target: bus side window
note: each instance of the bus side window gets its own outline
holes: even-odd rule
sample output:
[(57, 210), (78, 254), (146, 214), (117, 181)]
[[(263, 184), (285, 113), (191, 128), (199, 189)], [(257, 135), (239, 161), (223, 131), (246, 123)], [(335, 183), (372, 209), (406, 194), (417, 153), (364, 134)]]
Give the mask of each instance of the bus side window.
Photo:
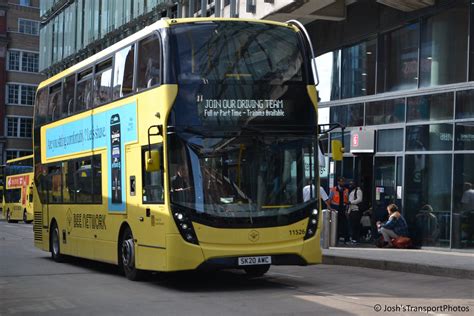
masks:
[(35, 119), (35, 125), (38, 126), (45, 124), (47, 120), (48, 110), (48, 88), (46, 87), (38, 91), (36, 98)]
[(92, 178), (93, 183), (92, 190), (92, 198), (94, 203), (102, 203), (102, 178), (101, 159), (101, 155), (94, 155), (92, 158), (92, 174), (93, 180)]
[(62, 106), (61, 117), (66, 117), (73, 113), (74, 107), (74, 99), (75, 79), (75, 75), (70, 75), (72, 76), (67, 77), (64, 82), (63, 102)]
[(137, 92), (151, 87), (160, 84), (161, 78), (161, 47), (159, 38), (157, 34), (153, 34), (153, 35), (144, 39), (139, 42), (138, 47), (138, 60), (137, 83)]
[(134, 44), (128, 47), (123, 49), (115, 54), (114, 78), (113, 93), (113, 99), (118, 99), (125, 96), (130, 95), (133, 91), (133, 83), (134, 61)]
[(78, 81), (76, 91), (76, 104), (74, 112), (77, 113), (92, 107), (92, 68), (90, 68), (78, 74)]
[(112, 60), (111, 58), (95, 66), (96, 67), (94, 77), (94, 107), (99, 105), (110, 101), (111, 96), (112, 76)]
[(49, 100), (48, 117), (48, 121), (54, 121), (60, 118), (61, 105), (62, 101), (62, 93), (61, 89), (62, 83), (60, 82), (49, 88)]
[[(146, 167), (145, 165), (146, 161), (145, 156), (149, 146), (143, 146), (142, 149), (142, 171), (143, 203), (147, 204), (156, 203), (160, 204), (164, 203), (164, 186), (163, 171), (146, 172)], [(161, 144), (157, 145), (152, 145), (152, 150), (159, 150), (161, 159), (163, 158), (162, 146)], [(163, 162), (161, 161), (160, 165), (162, 166)]]

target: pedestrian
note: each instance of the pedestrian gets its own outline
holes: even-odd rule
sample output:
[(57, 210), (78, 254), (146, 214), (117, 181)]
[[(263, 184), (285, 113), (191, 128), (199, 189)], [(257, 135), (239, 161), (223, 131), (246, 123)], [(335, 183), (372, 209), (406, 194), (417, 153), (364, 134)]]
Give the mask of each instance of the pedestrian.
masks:
[(358, 187), (355, 181), (351, 180), (349, 183), (349, 189), (350, 191), (348, 201), (349, 199), (348, 211), (349, 231), (351, 239), (351, 242), (355, 244), (355, 243), (359, 242), (360, 234), (360, 226), (361, 212), (359, 208), (359, 204), (362, 203), (363, 197), (363, 193), (359, 186)]
[(337, 177), (337, 186), (331, 188), (329, 196), (330, 203), (332, 208), (338, 211), (338, 225), (337, 223), (338, 231), (338, 240), (342, 238), (344, 239), (344, 243), (347, 243), (349, 240), (348, 225), (346, 214), (348, 203), (348, 198), (349, 192), (347, 188), (345, 188), (345, 179), (342, 177)]
[[(308, 202), (311, 198), (311, 197), (315, 198), (315, 187), (312, 183), (312, 181), (308, 181), (308, 184), (304, 187), (303, 188), (303, 202)], [(320, 186), (320, 198), (326, 205), (327, 209), (332, 210), (329, 200), (329, 198), (326, 192), (322, 186)]]
[(376, 223), (378, 231), (383, 236), (384, 242), (383, 248), (393, 248), (392, 240), (401, 237), (408, 237), (408, 229), (406, 221), (400, 213), (398, 208), (396, 204), (391, 204), (387, 206), (387, 211), (389, 215), (388, 221), (384, 223), (378, 222)]

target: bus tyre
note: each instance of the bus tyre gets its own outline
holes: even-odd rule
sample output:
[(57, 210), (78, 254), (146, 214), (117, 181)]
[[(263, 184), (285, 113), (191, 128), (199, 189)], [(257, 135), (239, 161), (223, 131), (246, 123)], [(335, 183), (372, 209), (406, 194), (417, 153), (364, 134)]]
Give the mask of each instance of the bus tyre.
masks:
[(143, 279), (144, 275), (144, 271), (140, 270), (135, 267), (135, 251), (133, 235), (130, 228), (126, 227), (122, 233), (120, 249), (119, 253), (120, 257), (120, 264), (123, 270), (124, 274), (129, 280), (136, 281)]
[(27, 216), (27, 212), (28, 211), (24, 210), (23, 217), (23, 222), (27, 224), (31, 223), (33, 221), (29, 220), (28, 220)]
[(19, 221), (15, 220), (12, 220), (11, 217), (11, 213), (9, 209), (7, 211), (7, 222), (10, 223), (16, 223)]
[(265, 273), (269, 271), (270, 267), (270, 265), (262, 265), (260, 266), (252, 266), (245, 268), (244, 269), (248, 277), (260, 277), (264, 275)]
[(60, 252), (60, 236), (59, 229), (56, 223), (54, 222), (51, 227), (50, 241), (51, 255), (52, 259), (57, 262), (63, 262), (64, 258), (64, 257)]

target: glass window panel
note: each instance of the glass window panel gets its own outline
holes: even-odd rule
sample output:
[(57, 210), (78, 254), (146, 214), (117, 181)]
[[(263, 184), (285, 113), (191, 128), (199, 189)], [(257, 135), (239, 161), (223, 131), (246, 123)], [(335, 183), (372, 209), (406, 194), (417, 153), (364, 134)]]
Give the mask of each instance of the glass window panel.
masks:
[(46, 119), (48, 111), (48, 88), (46, 87), (47, 88), (42, 88), (37, 94), (37, 104), (35, 108), (35, 125), (40, 126), (46, 122)]
[(467, 61), (468, 15), (468, 8), (466, 4), (443, 12), (425, 20), (422, 26), (420, 70), (421, 81), (420, 86), (429, 86), (447, 84), (466, 81)]
[(65, 117), (69, 115), (73, 112), (74, 108), (74, 99), (75, 79), (75, 75), (70, 75), (72, 76), (67, 77), (64, 82), (63, 87), (64, 94), (63, 95), (63, 102), (62, 106), (61, 117)]
[(85, 158), (87, 159), (75, 160), (74, 163), (74, 180), (76, 195), (76, 203), (91, 203), (93, 199), (92, 198), (93, 183), (92, 182), (92, 165), (91, 158)]
[(455, 129), (455, 150), (474, 150), (474, 122), (465, 122), (461, 123), (457, 123)]
[(137, 90), (139, 91), (151, 87), (155, 85), (160, 84), (160, 78), (161, 72), (160, 68), (161, 62), (161, 51), (160, 42), (158, 36), (154, 35), (141, 41), (138, 46), (138, 67)]
[(415, 23), (384, 35), (381, 39), (381, 44), (379, 48), (379, 59), (378, 92), (393, 91), (417, 88), (418, 82), (418, 60), (419, 38), (419, 23)]
[(21, 65), (21, 70), (27, 72), (38, 72), (39, 60), (39, 54), (35, 53), (26, 52), (22, 52)]
[(440, 246), (449, 246), (450, 230), (451, 180), (451, 166), (452, 158), (451, 154), (435, 155), (430, 155), (422, 154), (420, 155), (407, 155), (405, 159), (406, 163), (405, 174), (405, 213), (409, 228), (412, 231), (415, 243), (419, 245)]
[(36, 87), (34, 86), (30, 86), (22, 85), (21, 88), (21, 98), (20, 103), (24, 105), (34, 105), (35, 95)]
[(53, 121), (58, 119), (59, 118), (60, 118), (62, 99), (61, 86), (61, 82), (51, 87), (50, 88), (49, 94), (49, 98), (48, 117), (49, 121)]
[(119, 51), (115, 55), (114, 78), (114, 85), (113, 89), (114, 93), (113, 99), (117, 99), (132, 93), (133, 81), (134, 51), (134, 47), (133, 45)]
[(7, 103), (10, 104), (19, 104), (19, 92), (20, 86), (16, 84), (7, 84)]
[(405, 118), (405, 98), (397, 98), (399, 99), (384, 100), (380, 101), (370, 102), (366, 104), (366, 125), (373, 125), (384, 124), (399, 123), (404, 122)]
[(92, 107), (92, 88), (93, 82), (92, 73), (94, 69), (90, 68), (85, 70), (77, 75), (77, 80), (78, 82), (76, 86), (76, 101), (74, 112), (76, 113)]
[(348, 98), (373, 94), (375, 93), (375, 74), (376, 40), (375, 39), (342, 49), (342, 98)]
[(318, 90), (318, 99), (322, 102), (339, 99), (340, 89), (339, 76), (340, 78), (340, 56), (341, 54), (339, 49), (337, 51), (326, 53), (317, 57), (316, 60), (318, 74), (320, 79), (324, 78), (326, 80), (321, 80), (317, 88)]
[(456, 119), (473, 118), (474, 118), (474, 89), (470, 90), (465, 90), (456, 92)]
[(17, 137), (18, 135), (18, 122), (19, 118), (15, 117), (7, 117), (7, 136), (10, 137)]
[(330, 123), (339, 123), (345, 126), (363, 126), (364, 104), (362, 103), (359, 104), (352, 104), (348, 105), (336, 106), (330, 108)]
[(407, 122), (424, 121), (442, 120), (449, 119), (453, 118), (454, 93), (442, 93), (444, 94), (439, 94), (419, 96), (407, 98)]
[[(161, 171), (145, 172), (145, 165), (146, 161), (145, 159), (145, 155), (148, 150), (148, 147), (144, 147), (142, 150), (142, 166), (143, 174), (142, 172), (143, 190), (143, 194), (142, 198), (144, 203), (164, 203), (164, 186), (163, 172)], [(162, 147), (154, 145), (152, 150), (158, 150), (162, 153)], [(161, 153), (160, 157), (164, 157)]]
[(108, 69), (103, 71), (96, 75), (94, 85), (94, 106), (96, 106), (110, 101), (111, 96), (112, 78), (112, 69), (111, 67)]
[(8, 70), (16, 71), (20, 70), (20, 51), (9, 51), (8, 54)]
[(75, 195), (76, 197), (76, 192), (74, 182), (74, 165), (73, 161), (66, 161), (62, 163), (63, 179), (64, 180), (62, 188), (63, 202), (64, 203), (75, 203), (76, 200)]
[(474, 165), (472, 162), (474, 159), (474, 154), (456, 154), (454, 159), (453, 207), (454, 206), (452, 217), (453, 221), (452, 248), (474, 248)]
[(427, 125), (407, 126), (406, 131), (406, 151), (416, 151), (439, 150), (452, 150), (452, 143), (453, 139), (452, 130), (452, 124), (433, 124)]
[(32, 119), (28, 118), (21, 118), (20, 120), (19, 133), (19, 137), (27, 138), (31, 138), (32, 136)]
[(76, 46), (77, 50), (78, 50), (84, 47), (84, 19), (83, 8), (84, 4), (84, 0), (78, 0), (77, 2), (76, 9), (76, 13), (77, 17), (76, 22)]
[(378, 130), (376, 140), (377, 138), (377, 152), (398, 152), (403, 151), (403, 129), (392, 129)]

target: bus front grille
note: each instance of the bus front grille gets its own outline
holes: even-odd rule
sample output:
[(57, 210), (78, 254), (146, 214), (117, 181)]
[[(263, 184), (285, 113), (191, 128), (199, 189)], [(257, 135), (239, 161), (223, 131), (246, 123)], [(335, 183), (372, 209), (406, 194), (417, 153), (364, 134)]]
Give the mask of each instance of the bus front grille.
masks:
[(33, 227), (34, 233), (34, 240), (37, 241), (42, 241), (42, 213), (40, 212), (34, 212), (34, 223)]

